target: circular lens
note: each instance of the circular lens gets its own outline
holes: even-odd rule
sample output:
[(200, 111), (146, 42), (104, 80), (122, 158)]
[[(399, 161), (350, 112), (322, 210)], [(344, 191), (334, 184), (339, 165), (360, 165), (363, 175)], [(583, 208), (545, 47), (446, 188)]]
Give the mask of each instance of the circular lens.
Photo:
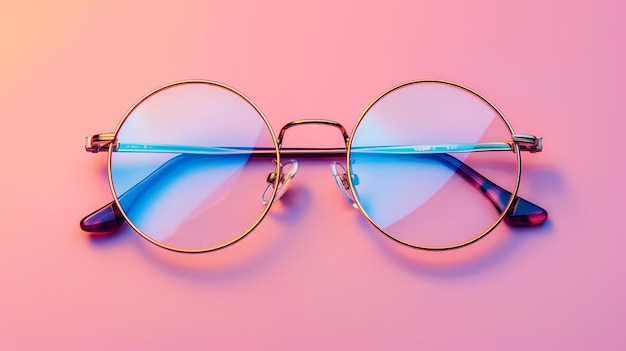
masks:
[(188, 81), (169, 85), (149, 94), (132, 108), (117, 128), (114, 145), (109, 153), (109, 166), (110, 182), (119, 207), (131, 226), (145, 238), (160, 246), (177, 251), (198, 252), (214, 250), (228, 245), (240, 239), (252, 230), (266, 214), (272, 201), (265, 205), (262, 200), (268, 174), (279, 171), (278, 148), (270, 125), (256, 106), (240, 93), (224, 85), (206, 81)]
[(511, 203), (519, 182), (520, 166), (519, 152), (512, 141), (513, 131), (506, 119), (492, 104), (476, 93), (466, 88), (452, 83), (437, 81), (419, 81), (401, 85), (386, 92), (370, 105), (358, 122), (349, 145), (348, 159), (351, 185), (356, 201), (368, 219), (384, 233), (394, 239), (410, 246), (427, 249), (444, 249), (462, 246), (474, 241), (487, 234), (502, 220)]

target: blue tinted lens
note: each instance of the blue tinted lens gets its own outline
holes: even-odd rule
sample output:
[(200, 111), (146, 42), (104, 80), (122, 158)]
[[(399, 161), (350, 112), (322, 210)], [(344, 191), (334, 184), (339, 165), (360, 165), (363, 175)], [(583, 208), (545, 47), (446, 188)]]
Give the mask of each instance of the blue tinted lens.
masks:
[[(252, 103), (230, 88), (210, 82), (188, 82), (171, 85), (156, 91), (137, 104), (118, 127), (116, 151), (110, 153), (110, 179), (121, 209), (133, 227), (149, 240), (167, 248), (186, 251), (205, 251), (221, 247), (235, 241), (250, 231), (265, 214), (268, 208), (261, 200), (268, 174), (277, 170), (273, 160), (277, 159), (276, 145), (268, 123)], [(252, 157), (257, 152), (265, 153), (265, 157)]]
[[(399, 87), (381, 96), (361, 117), (350, 144), (349, 172), (360, 181), (353, 188), (356, 199), (366, 215), (377, 227), (393, 238), (411, 245), (426, 248), (446, 248), (461, 245), (484, 235), (502, 219), (505, 208), (494, 206), (492, 186), (514, 192), (519, 180), (519, 153), (511, 146), (512, 130), (502, 115), (484, 99), (467, 89), (451, 84), (439, 82), (417, 82)], [(510, 193), (503, 203), (509, 201)]]

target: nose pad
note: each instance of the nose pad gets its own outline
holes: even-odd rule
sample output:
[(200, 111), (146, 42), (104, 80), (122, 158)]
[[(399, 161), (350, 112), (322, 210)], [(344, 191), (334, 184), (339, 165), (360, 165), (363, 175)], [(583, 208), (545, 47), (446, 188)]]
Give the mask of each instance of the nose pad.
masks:
[(270, 183), (266, 188), (262, 195), (262, 201), (264, 205), (268, 204), (274, 186), (278, 186), (275, 198), (274, 197), (273, 204), (280, 199), (280, 198), (285, 192), (289, 186), (295, 176), (298, 169), (298, 162), (293, 159), (281, 164), (280, 170), (281, 174), (278, 178), (274, 172), (270, 173), (266, 182)]
[[(357, 208), (358, 207), (351, 191), (350, 190), (350, 183), (348, 179), (348, 175), (346, 170), (344, 166), (340, 163), (334, 160), (331, 164), (331, 169), (333, 177), (342, 194), (346, 200), (352, 207)], [(358, 185), (358, 179), (355, 174), (353, 177), (353, 184)]]

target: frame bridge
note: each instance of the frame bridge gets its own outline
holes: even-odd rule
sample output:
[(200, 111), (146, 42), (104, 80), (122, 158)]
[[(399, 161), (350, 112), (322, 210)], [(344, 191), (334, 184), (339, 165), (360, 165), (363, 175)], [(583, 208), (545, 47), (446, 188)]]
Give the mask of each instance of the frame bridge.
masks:
[(339, 129), (347, 146), (349, 140), (349, 136), (345, 128), (339, 123), (335, 121), (322, 119), (301, 119), (299, 120), (295, 120), (284, 125), (281, 129), (277, 138), (277, 141), (279, 148), (282, 146), (284, 135), (287, 129), (291, 128), (298, 125), (309, 124), (315, 124), (328, 125)]

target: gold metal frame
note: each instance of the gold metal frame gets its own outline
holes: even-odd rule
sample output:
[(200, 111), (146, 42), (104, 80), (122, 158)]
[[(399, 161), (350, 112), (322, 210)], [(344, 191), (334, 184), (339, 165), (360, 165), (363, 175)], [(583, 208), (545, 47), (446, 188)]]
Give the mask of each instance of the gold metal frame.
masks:
[[(457, 87), (477, 96), (494, 109), (508, 128), (512, 138), (510, 143), (511, 149), (516, 155), (517, 171), (515, 185), (509, 200), (496, 220), (485, 230), (469, 240), (452, 246), (438, 247), (419, 246), (406, 242), (395, 237), (379, 226), (375, 222), (365, 211), (355, 190), (355, 180), (349, 176), (342, 180), (343, 187), (347, 187), (356, 205), (369, 222), (385, 235), (397, 242), (410, 247), (427, 250), (446, 250), (458, 248), (468, 245), (484, 237), (496, 227), (508, 213), (516, 197), (520, 185), (522, 167), (521, 162), (521, 150), (533, 153), (542, 151), (542, 138), (527, 134), (516, 134), (508, 120), (498, 108), (481, 94), (469, 88), (459, 84), (442, 80), (416, 80), (403, 83), (389, 89), (380, 95), (368, 105), (355, 124), (350, 135), (340, 123), (334, 121), (322, 119), (306, 119), (296, 120), (286, 124), (276, 136), (268, 120), (259, 108), (248, 98), (244, 94), (233, 88), (224, 84), (207, 80), (186, 80), (172, 83), (158, 88), (147, 94), (130, 108), (116, 127), (115, 132), (98, 134), (86, 137), (85, 151), (94, 153), (108, 151), (107, 166), (109, 183), (115, 202), (127, 223), (146, 240), (158, 246), (177, 252), (195, 253), (213, 251), (232, 245), (246, 236), (259, 225), (261, 221), (267, 214), (277, 195), (278, 186), (272, 186), (272, 192), (264, 210), (259, 217), (245, 232), (228, 242), (214, 247), (199, 249), (182, 249), (166, 245), (157, 241), (141, 231), (128, 217), (124, 211), (118, 199), (113, 182), (111, 165), (113, 152), (118, 149), (117, 138), (118, 132), (132, 112), (147, 98), (160, 91), (177, 85), (193, 83), (214, 85), (229, 90), (242, 98), (258, 112), (270, 132), (274, 145), (274, 149), (253, 150), (252, 156), (274, 158), (276, 169), (267, 177), (270, 184), (281, 184), (281, 156), (308, 158), (346, 158), (347, 174), (351, 174), (351, 155), (353, 138), (366, 114), (379, 100), (396, 90), (409, 85), (423, 83), (436, 83), (445, 84)], [(305, 124), (318, 124), (331, 126), (340, 130), (346, 148), (281, 148), (286, 131), (292, 127)]]
[[(279, 148), (276, 136), (268, 120), (259, 108), (247, 97), (242, 93), (235, 89), (225, 84), (207, 80), (187, 80), (172, 83), (158, 88), (147, 94), (130, 108), (125, 115), (116, 128), (114, 133), (110, 133), (102, 134), (87, 139), (86, 150), (91, 143), (93, 150), (94, 142), (102, 143), (108, 142), (107, 168), (110, 188), (114, 196), (114, 200), (128, 224), (139, 234), (145, 239), (154, 244), (161, 247), (172, 251), (188, 253), (200, 253), (213, 251), (227, 247), (241, 240), (257, 227), (268, 212), (273, 202), (277, 192), (278, 187), (273, 187), (269, 201), (265, 208), (256, 221), (240, 235), (225, 243), (217, 246), (200, 249), (184, 249), (173, 247), (157, 241), (145, 233), (134, 224), (128, 217), (120, 203), (113, 183), (112, 174), (112, 154), (115, 149), (115, 142), (118, 132), (132, 112), (145, 100), (151, 96), (163, 90), (182, 84), (207, 84), (217, 86), (230, 91), (241, 97), (254, 108), (263, 120), (271, 135), (276, 151), (272, 154), (275, 159), (276, 168), (274, 172), (281, 175), (281, 166)], [(107, 139), (113, 134), (113, 140)]]
[[(409, 85), (423, 83), (442, 83), (457, 87), (477, 96), (493, 108), (503, 120), (510, 131), (514, 145), (513, 150), (516, 154), (517, 162), (517, 167), (516, 182), (510, 198), (505, 207), (496, 220), (486, 229), (474, 237), (464, 242), (455, 245), (438, 247), (422, 246), (409, 243), (398, 238), (389, 233), (378, 225), (364, 210), (362, 205), (354, 189), (353, 181), (352, 177), (348, 177), (350, 190), (357, 205), (361, 212), (368, 220), (373, 225), (380, 231), (388, 237), (401, 244), (418, 249), (429, 250), (448, 250), (463, 247), (475, 242), (484, 237), (496, 227), (504, 218), (507, 214), (517, 194), (521, 178), (521, 156), (520, 152), (522, 148), (520, 144), (523, 143), (523, 149), (528, 151), (535, 152), (541, 151), (541, 139), (531, 135), (521, 134), (515, 134), (510, 122), (496, 106), (483, 96), (477, 92), (467, 87), (456, 83), (440, 80), (417, 80), (403, 83), (389, 89), (380, 95), (373, 101), (368, 106), (361, 115), (354, 127), (351, 135), (354, 136), (359, 126), (363, 119), (372, 107), (382, 98), (394, 91)], [(347, 168), (348, 174), (351, 174), (351, 161), (350, 157), (352, 146), (352, 139), (350, 140), (347, 147)]]

